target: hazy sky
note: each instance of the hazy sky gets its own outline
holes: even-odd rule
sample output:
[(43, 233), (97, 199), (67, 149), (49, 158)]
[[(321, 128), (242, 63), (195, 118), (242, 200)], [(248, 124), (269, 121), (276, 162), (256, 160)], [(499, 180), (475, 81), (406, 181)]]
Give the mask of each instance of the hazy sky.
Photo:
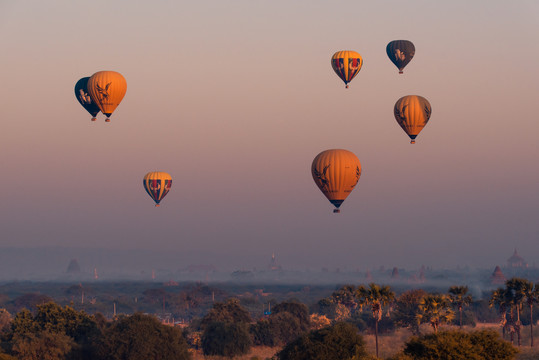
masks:
[[(253, 1), (22, 1), (0, 0), (0, 87), (1, 231), (0, 247), (67, 246), (124, 249), (158, 249), (177, 254), (178, 268), (192, 263), (212, 263), (224, 268), (264, 267), (274, 251), (284, 268), (344, 267), (365, 269), (381, 265), (402, 267), (474, 265), (485, 266), (503, 265), (516, 247), (530, 264), (539, 263), (539, 51), (539, 1), (377, 1)], [(337, 213), (314, 184), (309, 170), (313, 159), (320, 151), (340, 147), (356, 153), (364, 169), (359, 184)], [(75, 99), (73, 88), (78, 79), (102, 70), (121, 71), (128, 83), (127, 94), (107, 125), (102, 114), (95, 123)], [(393, 117), (393, 105), (402, 95), (418, 94), (429, 99), (433, 110), (430, 121), (413, 146)], [(330, 66), (332, 53), (346, 48), (360, 52), (365, 64), (347, 91)], [(169, 172), (173, 178), (172, 190), (157, 209), (141, 185), (145, 172), (156, 170)], [(386, 43), (396, 39), (412, 40), (417, 54), (401, 76), (385, 54)]]

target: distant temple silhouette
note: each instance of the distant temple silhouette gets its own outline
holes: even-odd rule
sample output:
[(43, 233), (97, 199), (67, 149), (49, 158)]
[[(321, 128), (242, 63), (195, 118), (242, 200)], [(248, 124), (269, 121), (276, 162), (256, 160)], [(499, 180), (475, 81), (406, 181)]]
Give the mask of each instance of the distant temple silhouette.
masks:
[(276, 260), (275, 253), (273, 253), (271, 259), (270, 264), (269, 262), (268, 269), (271, 271), (275, 271), (282, 270), (282, 267), (279, 265), (278, 264)]
[(391, 278), (392, 279), (399, 279), (400, 277), (399, 271), (397, 267), (394, 267), (392, 271)]
[(506, 279), (504, 275), (499, 266), (496, 266), (494, 271), (490, 278), (491, 284), (496, 285), (501, 285), (505, 284)]
[(526, 268), (529, 266), (528, 265), (522, 257), (517, 253), (517, 249), (515, 248), (513, 255), (507, 259), (507, 267), (510, 268)]
[(71, 260), (68, 266), (67, 271), (68, 274), (77, 274), (81, 272), (80, 266), (77, 259), (71, 259)]

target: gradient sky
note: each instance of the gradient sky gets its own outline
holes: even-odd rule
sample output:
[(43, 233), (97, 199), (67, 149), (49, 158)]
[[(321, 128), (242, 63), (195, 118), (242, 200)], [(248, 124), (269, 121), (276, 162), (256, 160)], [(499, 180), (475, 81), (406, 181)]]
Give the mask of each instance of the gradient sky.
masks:
[[(530, 264), (539, 263), (539, 102), (539, 1), (524, 1), (344, 1), (215, 0), (207, 1), (24, 1), (0, 0), (0, 87), (1, 231), (0, 247), (72, 246), (76, 247), (161, 250), (177, 254), (178, 267), (194, 263), (211, 263), (227, 269), (263, 267), (273, 251), (286, 269), (333, 267), (366, 269), (382, 265), (414, 268), (422, 264), (438, 267), (503, 265), (516, 247)], [(355, 152), (364, 168), (359, 184), (336, 215), (311, 178), (310, 164), (319, 151), (339, 147)], [(95, 123), (75, 99), (73, 88), (78, 79), (102, 70), (121, 71), (128, 83), (127, 94), (107, 125), (101, 115)], [(393, 117), (393, 105), (402, 95), (418, 94), (429, 99), (433, 110), (431, 119), (413, 147)], [(330, 66), (330, 55), (346, 48), (361, 53), (365, 64), (347, 91)], [(158, 209), (141, 187), (144, 173), (155, 170), (170, 172), (174, 186)], [(401, 76), (384, 52), (387, 42), (405, 38), (415, 43), (416, 55)]]

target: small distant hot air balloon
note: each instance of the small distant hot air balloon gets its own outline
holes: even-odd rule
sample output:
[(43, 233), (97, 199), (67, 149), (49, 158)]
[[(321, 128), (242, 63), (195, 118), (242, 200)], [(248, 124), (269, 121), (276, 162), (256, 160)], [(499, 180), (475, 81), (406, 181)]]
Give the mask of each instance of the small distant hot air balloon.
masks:
[(145, 175), (143, 181), (143, 185), (145, 189), (151, 198), (155, 201), (156, 205), (154, 206), (158, 207), (160, 202), (167, 194), (171, 188), (172, 180), (171, 176), (165, 172), (153, 171), (155, 172), (150, 172)]
[(125, 78), (120, 73), (113, 71), (100, 71), (91, 76), (88, 82), (88, 91), (92, 99), (97, 105), (103, 114), (107, 116), (106, 122), (110, 122), (110, 117), (122, 100), (126, 92), (127, 86)]
[(352, 51), (338, 51), (333, 55), (331, 59), (331, 63), (332, 67), (335, 72), (344, 82), (346, 86), (344, 87), (348, 88), (348, 84), (357, 74), (360, 70), (362, 66), (363, 62), (362, 58), (358, 52)]
[(415, 144), (415, 139), (427, 123), (429, 121), (432, 111), (430, 103), (423, 97), (416, 95), (409, 95), (401, 98), (397, 101), (394, 107), (394, 115), (398, 123), (411, 139), (411, 144)]
[(415, 53), (415, 47), (413, 43), (407, 40), (394, 40), (389, 43), (386, 48), (386, 52), (389, 58), (395, 65), (399, 69), (399, 73), (402, 74), (404, 68), (412, 59)]
[(84, 77), (77, 81), (74, 89), (76, 97), (78, 101), (92, 116), (92, 121), (96, 121), (96, 116), (100, 110), (96, 103), (94, 103), (88, 93), (87, 86), (89, 77)]
[(351, 152), (347, 150), (337, 149), (332, 149), (324, 151), (317, 155), (313, 161), (311, 168), (311, 173), (316, 184), (322, 192), (335, 207), (333, 213), (340, 213), (339, 207), (355, 187), (361, 175), (361, 165), (359, 159)]

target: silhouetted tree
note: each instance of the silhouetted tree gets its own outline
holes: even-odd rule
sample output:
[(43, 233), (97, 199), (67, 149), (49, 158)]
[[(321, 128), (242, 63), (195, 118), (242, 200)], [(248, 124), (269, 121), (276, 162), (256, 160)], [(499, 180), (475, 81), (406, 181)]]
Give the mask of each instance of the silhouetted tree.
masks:
[(413, 337), (405, 344), (405, 348), (401, 356), (397, 355), (393, 359), (403, 359), (456, 360), (509, 360), (514, 359), (517, 351), (512, 345), (504, 341), (495, 331), (487, 330), (482, 330), (469, 333), (460, 331), (444, 331), (430, 334), (419, 337)]
[(5, 333), (3, 332), (9, 331), (10, 326), (12, 321), (12, 317), (10, 313), (5, 309), (1, 308), (0, 311), (0, 333)]
[(518, 346), (521, 346), (521, 328), (522, 324), (520, 320), (520, 313), (525, 300), (526, 294), (526, 289), (534, 286), (528, 280), (520, 278), (512, 278), (506, 282), (506, 287), (512, 295), (512, 303), (513, 307), (516, 311), (517, 316), (516, 321), (513, 322), (513, 325), (517, 334), (517, 340)]
[(36, 359), (45, 360), (52, 360), (65, 359), (68, 353), (72, 350), (74, 343), (72, 338), (64, 334), (47, 330), (43, 330), (35, 333), (18, 334), (13, 337), (12, 342), (12, 353), (20, 360), (32, 360)]
[(251, 317), (248, 311), (240, 305), (238, 299), (232, 298), (223, 303), (221, 302), (216, 302), (205, 317), (201, 320), (201, 328), (204, 329), (204, 327), (213, 322), (236, 323), (244, 323), (246, 324), (251, 322)]
[(375, 332), (376, 354), (377, 358), (379, 353), (378, 340), (378, 326), (383, 314), (383, 307), (388, 305), (395, 299), (395, 294), (391, 291), (389, 286), (380, 286), (374, 283), (370, 283), (368, 288), (361, 286), (357, 288), (357, 297), (361, 305), (366, 305), (371, 307), (372, 314), (375, 321)]
[(310, 320), (309, 311), (306, 305), (296, 301), (286, 301), (278, 304), (274, 306), (272, 310), (272, 314), (277, 314), (281, 313), (286, 312), (298, 319), (300, 326), (303, 331), (307, 331), (310, 324)]
[(201, 327), (203, 330), (201, 341), (202, 348), (205, 355), (217, 355), (230, 357), (247, 353), (251, 345), (251, 339), (249, 333), (249, 324), (251, 321), (251, 317), (248, 311), (240, 305), (238, 299), (229, 299), (226, 303), (216, 302), (208, 313), (201, 321)]
[(336, 291), (332, 293), (329, 299), (331, 303), (338, 305), (343, 305), (349, 310), (351, 315), (358, 307), (359, 303), (357, 297), (357, 289), (352, 285), (345, 285)]
[(420, 300), (419, 307), (419, 312), (417, 316), (418, 323), (429, 323), (433, 329), (435, 333), (438, 332), (440, 325), (451, 322), (454, 317), (454, 313), (451, 307), (449, 298), (445, 295), (439, 294), (428, 294)]
[(100, 342), (97, 346), (98, 358), (105, 360), (122, 360), (124, 359), (135, 360), (162, 359), (181, 360), (191, 359), (186, 340), (180, 329), (161, 324), (155, 317), (138, 313), (136, 313), (130, 316), (122, 317), (105, 330)]
[(218, 321), (207, 324), (202, 336), (201, 342), (204, 355), (212, 355), (223, 356), (231, 358), (236, 356), (245, 354), (249, 352), (251, 345), (251, 340), (247, 326), (245, 323), (220, 322)]
[(464, 306), (469, 306), (472, 302), (472, 297), (466, 293), (468, 293), (468, 286), (451, 286), (448, 291), (450, 295), (450, 299), (452, 303), (456, 306), (459, 312), (459, 326), (462, 330), (462, 314)]
[(357, 360), (365, 358), (367, 354), (364, 341), (358, 333), (356, 326), (346, 323), (337, 323), (333, 326), (313, 331), (312, 331), (291, 342), (282, 349), (277, 355), (280, 360), (342, 360), (344, 359)]
[[(508, 311), (512, 308), (512, 294), (505, 288), (498, 288), (492, 292), (491, 297), (489, 301), (489, 307), (497, 307), (498, 312), (500, 316), (500, 324), (502, 328), (502, 337), (505, 338), (506, 333), (506, 329), (511, 326), (512, 316), (508, 322), (507, 315)], [(513, 341), (511, 332), (511, 342)]]
[(253, 336), (253, 340), (256, 345), (275, 346), (281, 346), (297, 338), (306, 332), (309, 328), (302, 324), (298, 317), (287, 311), (282, 311), (278, 313), (272, 313), (268, 318), (260, 320), (256, 324), (252, 325), (250, 331)]
[(526, 300), (526, 304), (528, 305), (530, 313), (530, 347), (534, 347), (533, 326), (534, 321), (533, 318), (533, 305), (539, 302), (539, 290), (537, 284), (534, 287), (534, 283), (528, 282), (524, 288), (524, 292)]
[(417, 314), (420, 312), (419, 307), (420, 302), (427, 294), (423, 289), (416, 289), (414, 290), (410, 290), (403, 293), (395, 300), (393, 313), (393, 317), (396, 323), (400, 326), (405, 327), (410, 329), (414, 335), (419, 335), (420, 331), (419, 323), (417, 319)]
[[(40, 348), (44, 351), (54, 353), (68, 349), (68, 358), (84, 360), (94, 358), (93, 349), (93, 343), (102, 335), (93, 318), (83, 312), (79, 312), (67, 306), (63, 307), (51, 302), (38, 306), (34, 316), (27, 309), (17, 313), (12, 322), (11, 331), (6, 334), (6, 339), (10, 342), (13, 352), (22, 357), (23, 350), (32, 349), (28, 354), (32, 354)], [(49, 351), (42, 347), (48, 344), (52, 347)]]

